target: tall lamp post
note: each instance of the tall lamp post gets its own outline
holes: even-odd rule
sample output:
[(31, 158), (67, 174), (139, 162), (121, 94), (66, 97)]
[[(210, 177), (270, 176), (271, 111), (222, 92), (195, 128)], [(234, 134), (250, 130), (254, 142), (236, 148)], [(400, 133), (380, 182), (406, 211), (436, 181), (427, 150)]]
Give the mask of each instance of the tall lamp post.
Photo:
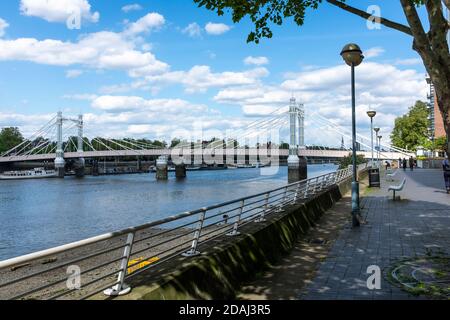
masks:
[(380, 162), (379, 165), (381, 168), (381, 141), (382, 137), (380, 134), (378, 137), (378, 152), (379, 156), (378, 154), (379, 162)]
[(373, 134), (373, 118), (375, 117), (376, 113), (376, 111), (367, 111), (367, 115), (370, 117), (371, 125), (371, 167), (373, 167), (374, 159), (374, 155)]
[(373, 129), (375, 131), (376, 135), (377, 151), (376, 156), (377, 154), (377, 167), (379, 167), (379, 152), (378, 137), (378, 132), (381, 130), (379, 129), (381, 128), (377, 127)]
[(352, 223), (353, 227), (358, 227), (360, 224), (358, 217), (360, 212), (359, 199), (359, 184), (357, 180), (356, 141), (356, 114), (355, 109), (356, 105), (355, 90), (355, 67), (361, 64), (364, 58), (364, 57), (360, 48), (358, 45), (352, 43), (345, 45), (341, 52), (341, 55), (346, 64), (351, 67), (351, 82), (352, 104), (352, 158), (353, 170), (352, 193)]

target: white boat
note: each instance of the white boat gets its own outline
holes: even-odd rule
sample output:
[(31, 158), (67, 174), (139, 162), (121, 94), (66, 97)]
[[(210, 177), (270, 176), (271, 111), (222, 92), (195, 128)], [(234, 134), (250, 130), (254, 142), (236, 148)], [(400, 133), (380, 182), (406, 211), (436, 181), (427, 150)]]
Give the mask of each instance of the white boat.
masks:
[(52, 178), (57, 176), (57, 174), (55, 170), (47, 170), (44, 168), (35, 168), (31, 170), (11, 171), (7, 171), (0, 174), (0, 180), (8, 180), (27, 179), (48, 178)]

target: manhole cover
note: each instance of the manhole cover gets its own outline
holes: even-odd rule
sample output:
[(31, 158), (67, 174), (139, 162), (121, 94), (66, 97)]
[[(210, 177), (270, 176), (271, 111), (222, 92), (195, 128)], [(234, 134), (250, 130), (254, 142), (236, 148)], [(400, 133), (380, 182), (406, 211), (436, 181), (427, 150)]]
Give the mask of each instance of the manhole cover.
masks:
[(410, 293), (417, 295), (423, 295), (437, 299), (450, 299), (450, 258), (445, 256), (428, 256), (424, 257), (420, 257), (400, 262), (390, 269), (388, 277), (391, 282), (399, 286)]

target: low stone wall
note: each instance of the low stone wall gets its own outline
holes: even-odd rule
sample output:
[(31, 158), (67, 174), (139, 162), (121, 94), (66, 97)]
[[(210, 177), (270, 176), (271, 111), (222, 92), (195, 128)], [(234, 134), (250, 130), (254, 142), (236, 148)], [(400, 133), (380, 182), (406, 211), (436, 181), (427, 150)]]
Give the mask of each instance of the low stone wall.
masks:
[[(271, 215), (265, 223), (250, 223), (240, 228), (241, 235), (234, 238), (222, 236), (199, 247), (202, 255), (192, 258), (178, 257), (162, 264), (156, 268), (146, 270), (128, 279), (128, 283), (132, 288), (132, 293), (114, 299), (140, 299), (151, 300), (178, 299), (233, 299), (242, 283), (251, 279), (257, 274), (289, 252), (293, 247), (297, 239), (306, 233), (310, 226), (314, 225), (325, 211), (332, 207), (351, 187), (351, 179), (331, 188), (304, 203), (289, 206), (282, 212)], [(364, 172), (359, 179), (364, 177)]]

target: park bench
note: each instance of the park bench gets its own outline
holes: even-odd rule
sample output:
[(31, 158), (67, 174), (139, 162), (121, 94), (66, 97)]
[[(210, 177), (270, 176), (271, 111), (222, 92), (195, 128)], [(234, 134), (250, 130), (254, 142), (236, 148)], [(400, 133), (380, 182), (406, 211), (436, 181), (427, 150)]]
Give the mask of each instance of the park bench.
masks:
[(396, 186), (389, 186), (388, 191), (389, 193), (389, 191), (393, 191), (393, 199), (395, 202), (396, 198), (395, 195), (396, 191), (399, 192), (397, 191), (402, 191), (406, 183), (406, 178), (404, 178), (401, 183), (400, 185)]
[(389, 181), (394, 181), (394, 177), (395, 177), (398, 171), (399, 170), (395, 170), (395, 171), (392, 172), (392, 171), (386, 173), (386, 180)]

